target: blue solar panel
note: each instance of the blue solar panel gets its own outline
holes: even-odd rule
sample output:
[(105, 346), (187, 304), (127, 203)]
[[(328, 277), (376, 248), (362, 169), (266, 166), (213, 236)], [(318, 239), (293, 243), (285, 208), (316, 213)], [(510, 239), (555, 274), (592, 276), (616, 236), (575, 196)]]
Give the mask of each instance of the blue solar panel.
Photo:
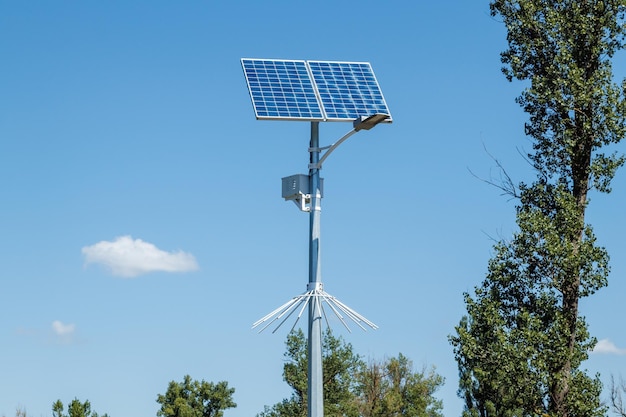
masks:
[(326, 115), (327, 120), (353, 120), (362, 116), (370, 116), (378, 113), (390, 115), (389, 111), (380, 88), (369, 63), (349, 62), (307, 61)]
[(257, 119), (328, 121), (351, 121), (376, 114), (389, 114), (387, 121), (391, 121), (390, 113), (370, 64), (363, 62), (347, 62), (253, 59), (241, 59), (242, 64)]
[(305, 61), (272, 60), (256, 59), (241, 59), (256, 116), (259, 119), (324, 120), (321, 108), (310, 77), (307, 68)]

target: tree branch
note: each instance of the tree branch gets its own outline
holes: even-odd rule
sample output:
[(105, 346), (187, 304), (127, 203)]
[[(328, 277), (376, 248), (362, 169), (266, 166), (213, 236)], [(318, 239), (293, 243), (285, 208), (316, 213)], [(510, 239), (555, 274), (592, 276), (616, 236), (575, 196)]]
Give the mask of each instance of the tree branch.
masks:
[(477, 179), (481, 181), (497, 188), (502, 191), (501, 195), (507, 195), (511, 197), (511, 199), (516, 199), (520, 198), (518, 191), (513, 181), (501, 162), (488, 151), (484, 143), (483, 142), (483, 147), (488, 156), (495, 162), (500, 172), (499, 180), (497, 181), (491, 178), (487, 179), (480, 177), (474, 173), (471, 169), (467, 168), (470, 174)]
[(622, 394), (626, 394), (626, 382), (621, 377), (617, 385), (614, 378), (611, 374), (611, 404), (614, 412), (622, 417), (626, 417), (626, 405), (624, 404)]

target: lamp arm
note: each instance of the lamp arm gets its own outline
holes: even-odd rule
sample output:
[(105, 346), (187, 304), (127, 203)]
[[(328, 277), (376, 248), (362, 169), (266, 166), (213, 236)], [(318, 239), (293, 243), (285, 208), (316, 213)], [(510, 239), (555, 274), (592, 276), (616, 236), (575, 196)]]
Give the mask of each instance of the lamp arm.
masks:
[(309, 164), (309, 169), (321, 169), (323, 163), (330, 154), (340, 145), (357, 131), (356, 129), (353, 129), (347, 133), (333, 144), (331, 146), (327, 147), (325, 152), (316, 164)]

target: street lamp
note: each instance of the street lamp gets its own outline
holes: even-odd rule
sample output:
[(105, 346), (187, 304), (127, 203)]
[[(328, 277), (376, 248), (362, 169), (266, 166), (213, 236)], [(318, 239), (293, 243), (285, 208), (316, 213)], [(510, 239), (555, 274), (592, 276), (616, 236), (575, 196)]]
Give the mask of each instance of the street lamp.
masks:
[(378, 124), (382, 122), (388, 121), (391, 116), (387, 114), (378, 113), (368, 116), (362, 116), (357, 119), (353, 122), (354, 130), (356, 131), (365, 130), (369, 130)]
[[(368, 327), (376, 329), (376, 325), (334, 297), (324, 291), (321, 275), (320, 238), (320, 220), (323, 185), (320, 173), (323, 163), (337, 147), (355, 133), (361, 130), (369, 130), (380, 123), (393, 121), (369, 63), (359, 63), (320, 61), (303, 61), (242, 59), (242, 64), (257, 119), (282, 120), (305, 120), (311, 123), (309, 150), (309, 175), (297, 174), (282, 179), (283, 198), (294, 201), (302, 211), (309, 212), (309, 274), (306, 292), (297, 296), (254, 323), (252, 328), (261, 327), (259, 333), (278, 321), (273, 333), (290, 317), (297, 312), (292, 331), (308, 306), (308, 417), (323, 417), (322, 323), (323, 318), (328, 321), (324, 306), (331, 310), (350, 332), (346, 319), (351, 320), (364, 330)], [(353, 123), (353, 129), (331, 145), (321, 148), (319, 142), (319, 121), (348, 121)]]

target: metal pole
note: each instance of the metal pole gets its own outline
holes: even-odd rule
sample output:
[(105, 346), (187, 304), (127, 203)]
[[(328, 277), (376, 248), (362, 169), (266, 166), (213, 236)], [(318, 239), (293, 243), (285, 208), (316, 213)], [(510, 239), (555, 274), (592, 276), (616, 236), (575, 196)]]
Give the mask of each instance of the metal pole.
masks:
[[(322, 289), (321, 274), (320, 245), (320, 225), (321, 197), (319, 169), (317, 165), (320, 156), (319, 143), (319, 122), (313, 121), (311, 125), (310, 154), (310, 164), (309, 174), (311, 198), (310, 207), (309, 275), (308, 291)], [(322, 313), (320, 303), (316, 295), (309, 303), (308, 344), (308, 417), (323, 417), (323, 381), (322, 358)]]

